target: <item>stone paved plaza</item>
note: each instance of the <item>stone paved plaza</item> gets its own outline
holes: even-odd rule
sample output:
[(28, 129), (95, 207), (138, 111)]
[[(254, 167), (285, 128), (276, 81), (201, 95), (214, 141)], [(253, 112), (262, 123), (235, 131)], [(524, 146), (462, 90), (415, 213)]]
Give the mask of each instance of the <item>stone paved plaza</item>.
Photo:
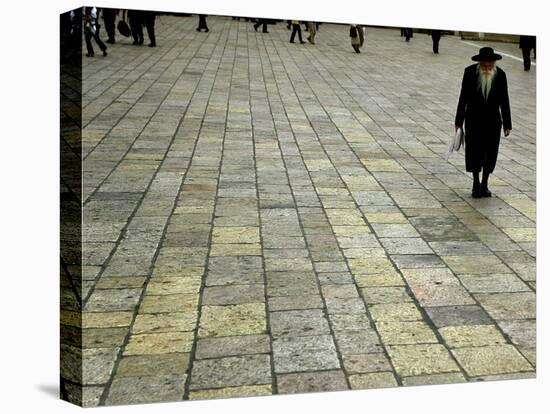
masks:
[[(209, 33), (196, 33), (197, 17), (159, 16), (156, 23), (158, 48), (136, 47), (120, 36), (107, 57), (83, 58), (83, 247), (82, 322), (75, 311), (61, 314), (65, 326), (82, 325), (84, 402), (87, 406), (356, 389), (535, 377), (535, 206), (536, 202), (535, 67), (524, 73), (521, 61), (507, 56), (498, 64), (507, 72), (513, 123), (512, 136), (502, 140), (499, 160), (490, 184), (492, 199), (471, 199), (471, 177), (464, 171), (463, 150), (445, 162), (448, 138), (451, 134), (463, 70), (479, 47), (454, 36), (442, 37), (439, 56), (432, 53), (430, 36), (416, 33), (408, 44), (396, 29), (367, 28), (367, 41), (360, 55), (352, 51), (347, 25), (322, 24), (314, 45), (289, 44), (290, 33), (283, 22), (269, 26), (269, 35), (254, 31), (252, 24), (221, 17), (208, 17)], [(521, 58), (518, 45), (492, 44), (497, 50)], [(80, 300), (68, 285), (61, 290), (65, 301)]]

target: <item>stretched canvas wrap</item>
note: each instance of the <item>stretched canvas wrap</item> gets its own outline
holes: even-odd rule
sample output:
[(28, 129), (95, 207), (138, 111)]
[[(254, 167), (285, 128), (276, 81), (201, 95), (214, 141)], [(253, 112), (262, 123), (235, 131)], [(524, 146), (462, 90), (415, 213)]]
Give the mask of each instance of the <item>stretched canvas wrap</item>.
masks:
[[(535, 270), (536, 48), (519, 49), (519, 35), (389, 27), (323, 22), (299, 22), (291, 14), (275, 19), (98, 9), (89, 7), (61, 14), (61, 195), (61, 398), (84, 407), (113, 405), (531, 378), (535, 377)], [(503, 57), (496, 64), (506, 75), (513, 131), (506, 137), (501, 129), (498, 160), (487, 184), (493, 196), (472, 197), (472, 174), (465, 169), (464, 147), (447, 157), (465, 69), (484, 46)], [(502, 75), (497, 71), (488, 100), (501, 96)]]

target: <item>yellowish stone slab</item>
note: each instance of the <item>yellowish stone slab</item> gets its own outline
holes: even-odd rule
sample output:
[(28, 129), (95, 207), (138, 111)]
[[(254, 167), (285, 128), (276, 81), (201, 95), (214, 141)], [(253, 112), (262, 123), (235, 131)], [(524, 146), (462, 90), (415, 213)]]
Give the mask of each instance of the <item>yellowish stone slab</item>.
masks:
[(348, 378), (352, 389), (370, 389), (379, 388), (394, 387), (399, 386), (392, 372), (378, 372), (376, 373), (371, 373), (352, 375)]
[(391, 262), (388, 258), (384, 257), (368, 257), (370, 258), (353, 259), (349, 259), (348, 262), (350, 268), (354, 274), (359, 274), (380, 273), (391, 272), (395, 270)]
[(458, 348), (451, 351), (459, 363), (464, 369), (469, 376), (482, 376), (534, 371), (533, 367), (518, 351), (513, 345), (497, 345), (493, 346), (479, 347)]
[(451, 348), (470, 347), (505, 344), (506, 343), (505, 339), (497, 328), (493, 325), (468, 325), (464, 326), (451, 326), (440, 328), (439, 331), (447, 344)]
[(459, 372), (460, 370), (445, 347), (440, 344), (420, 344), (416, 345), (387, 346), (388, 353), (398, 375), (402, 377), (411, 376), (427, 375), (440, 373)]
[(405, 283), (403, 279), (400, 274), (395, 271), (388, 271), (383, 273), (367, 274), (355, 274), (354, 277), (356, 282), (359, 287), (365, 287), (398, 286), (405, 286)]
[(395, 321), (415, 321), (422, 320), (422, 315), (414, 303), (407, 302), (405, 303), (397, 303), (377, 304), (368, 307), (374, 321), (390, 322)]
[(139, 313), (157, 313), (180, 312), (192, 312), (197, 311), (199, 295), (198, 294), (180, 294), (157, 296), (144, 296), (143, 300), (139, 309)]
[(199, 292), (201, 284), (201, 278), (197, 277), (193, 278), (169, 277), (159, 277), (157, 278), (152, 278), (147, 286), (145, 295), (159, 295), (182, 294), (195, 294)]
[(101, 328), (120, 327), (129, 326), (132, 320), (133, 314), (132, 312), (103, 312), (99, 313), (82, 313), (82, 322), (83, 328)]
[(210, 254), (210, 256), (258, 256), (262, 255), (262, 249), (260, 244), (212, 244)]
[(386, 257), (386, 253), (384, 249), (375, 247), (371, 248), (361, 247), (351, 248), (343, 249), (343, 253), (346, 258), (350, 258), (359, 259), (374, 257)]
[(532, 227), (533, 228), (501, 228), (510, 238), (516, 242), (536, 242), (536, 228)]
[(176, 353), (174, 352), (186, 353), (191, 351), (194, 337), (194, 332), (171, 332), (169, 333), (145, 334), (131, 335), (128, 343), (124, 351), (124, 355), (138, 355), (155, 354)]
[(191, 331), (195, 329), (198, 316), (197, 312), (184, 312), (179, 313), (142, 314), (138, 314), (135, 321), (131, 332), (135, 334), (148, 333), (177, 332), (182, 331)]
[(250, 304), (244, 304), (224, 306), (203, 306), (199, 327), (198, 337), (221, 336), (232, 336), (258, 334), (266, 333), (266, 322), (265, 305), (262, 303), (252, 303)]
[(437, 343), (438, 340), (431, 328), (424, 322), (377, 322), (376, 324), (383, 343), (385, 344), (394, 345)]
[(254, 385), (252, 386), (230, 387), (226, 388), (192, 391), (189, 394), (189, 400), (213, 399), (222, 398), (247, 397), (258, 396), (272, 395), (272, 385)]

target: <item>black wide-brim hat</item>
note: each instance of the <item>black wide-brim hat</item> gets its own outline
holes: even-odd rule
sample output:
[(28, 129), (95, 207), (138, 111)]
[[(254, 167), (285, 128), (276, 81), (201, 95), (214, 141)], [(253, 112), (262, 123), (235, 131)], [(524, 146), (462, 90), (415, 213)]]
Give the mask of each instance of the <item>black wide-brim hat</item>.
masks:
[(502, 59), (502, 56), (498, 54), (494, 53), (494, 52), (493, 48), (489, 47), (483, 47), (479, 50), (479, 54), (476, 55), (472, 57), (472, 60), (477, 62), (484, 61), (494, 61)]

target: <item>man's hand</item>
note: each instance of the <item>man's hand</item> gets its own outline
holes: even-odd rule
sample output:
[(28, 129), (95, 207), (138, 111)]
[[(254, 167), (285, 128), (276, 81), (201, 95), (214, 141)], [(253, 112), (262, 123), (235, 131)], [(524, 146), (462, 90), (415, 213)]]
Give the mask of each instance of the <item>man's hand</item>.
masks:
[(508, 137), (511, 131), (511, 129), (504, 129), (504, 136), (507, 137)]

